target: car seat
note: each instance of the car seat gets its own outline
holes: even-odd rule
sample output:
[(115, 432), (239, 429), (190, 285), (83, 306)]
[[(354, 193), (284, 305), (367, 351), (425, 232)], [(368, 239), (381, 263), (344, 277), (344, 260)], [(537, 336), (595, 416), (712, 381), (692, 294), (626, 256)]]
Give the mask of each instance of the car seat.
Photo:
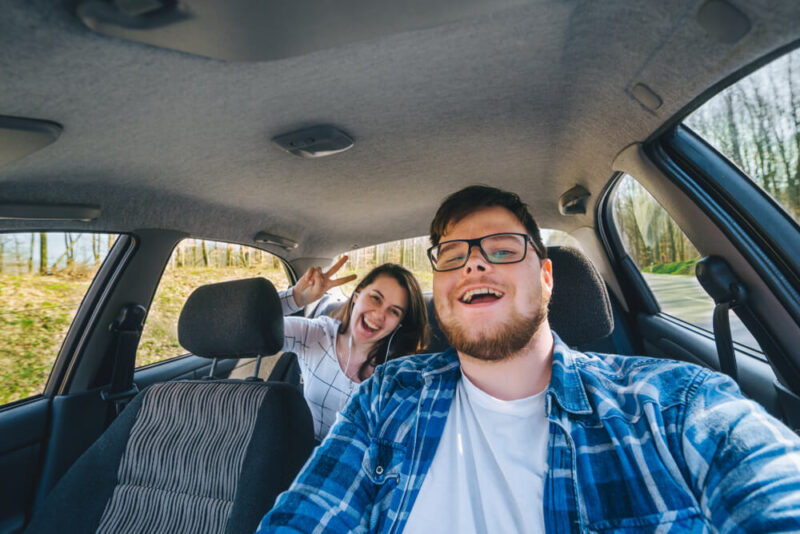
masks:
[[(80, 457), (50, 493), (26, 531), (32, 534), (50, 532), (152, 532), (189, 533), (207, 532), (252, 533), (279, 493), (287, 489), (314, 447), (312, 418), (303, 397), (295, 387), (277, 382), (224, 380), (185, 380), (156, 384), (142, 391), (89, 449)], [(212, 358), (240, 358), (274, 354), (283, 346), (283, 319), (278, 295), (271, 283), (261, 277), (199, 287), (187, 300), (178, 322), (180, 344), (196, 355)]]

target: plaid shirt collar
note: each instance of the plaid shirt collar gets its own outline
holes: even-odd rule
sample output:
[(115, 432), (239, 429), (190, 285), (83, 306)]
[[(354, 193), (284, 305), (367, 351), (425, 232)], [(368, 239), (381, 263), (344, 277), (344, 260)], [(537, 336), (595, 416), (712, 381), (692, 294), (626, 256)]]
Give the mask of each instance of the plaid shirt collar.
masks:
[[(554, 398), (562, 409), (572, 414), (581, 415), (591, 414), (593, 410), (587, 396), (586, 389), (581, 376), (576, 358), (576, 353), (565, 344), (556, 333), (551, 331), (554, 339), (552, 362), (552, 373), (546, 396)], [(427, 377), (438, 375), (457, 380), (460, 374), (460, 362), (457, 351), (451, 347), (430, 359), (427, 366), (419, 375), (422, 382)], [(408, 386), (418, 386), (421, 381), (416, 381)]]

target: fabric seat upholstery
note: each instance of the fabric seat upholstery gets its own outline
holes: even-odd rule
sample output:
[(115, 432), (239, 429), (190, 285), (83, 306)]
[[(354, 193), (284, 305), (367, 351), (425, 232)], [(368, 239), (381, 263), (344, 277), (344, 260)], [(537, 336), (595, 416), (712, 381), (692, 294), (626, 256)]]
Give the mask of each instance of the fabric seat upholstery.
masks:
[[(279, 383), (230, 380), (188, 380), (153, 385), (138, 395), (99, 439), (79, 459), (55, 487), (27, 530), (32, 533), (64, 531), (75, 532), (213, 532), (228, 533), (253, 532), (279, 493), (288, 487), (314, 447), (312, 418), (303, 397), (295, 387)], [(185, 347), (200, 356), (245, 357), (278, 352), (283, 343), (283, 320), (276, 290), (265, 279), (251, 279), (199, 287), (186, 303), (179, 322), (179, 338)]]

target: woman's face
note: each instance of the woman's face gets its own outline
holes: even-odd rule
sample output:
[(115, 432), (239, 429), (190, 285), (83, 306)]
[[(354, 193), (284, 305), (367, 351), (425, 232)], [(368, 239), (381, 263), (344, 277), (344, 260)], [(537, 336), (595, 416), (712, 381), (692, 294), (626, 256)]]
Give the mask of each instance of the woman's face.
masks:
[(354, 298), (350, 324), (349, 328), (355, 342), (364, 343), (374, 343), (389, 335), (398, 327), (408, 308), (408, 296), (406, 291), (392, 276), (382, 275), (376, 278), (374, 282), (363, 288)]

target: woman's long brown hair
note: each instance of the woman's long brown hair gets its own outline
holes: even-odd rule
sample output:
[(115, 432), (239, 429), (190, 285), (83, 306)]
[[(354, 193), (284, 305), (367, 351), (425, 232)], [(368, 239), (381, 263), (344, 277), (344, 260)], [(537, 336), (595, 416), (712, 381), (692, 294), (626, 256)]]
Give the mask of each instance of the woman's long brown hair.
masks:
[(429, 336), (427, 310), (421, 289), (414, 275), (401, 265), (391, 263), (387, 263), (376, 267), (367, 274), (359, 283), (348, 300), (336, 315), (341, 322), (338, 334), (344, 334), (350, 325), (351, 315), (355, 296), (381, 276), (388, 276), (396, 280), (403, 289), (407, 292), (409, 305), (407, 311), (400, 321), (400, 326), (394, 333), (394, 338), (391, 333), (378, 341), (370, 352), (366, 360), (359, 368), (358, 376), (361, 381), (366, 379), (365, 373), (371, 367), (375, 367), (384, 362), (384, 357), (387, 353), (387, 346), (391, 339), (391, 344), (386, 361), (403, 356), (420, 352), (428, 343)]

